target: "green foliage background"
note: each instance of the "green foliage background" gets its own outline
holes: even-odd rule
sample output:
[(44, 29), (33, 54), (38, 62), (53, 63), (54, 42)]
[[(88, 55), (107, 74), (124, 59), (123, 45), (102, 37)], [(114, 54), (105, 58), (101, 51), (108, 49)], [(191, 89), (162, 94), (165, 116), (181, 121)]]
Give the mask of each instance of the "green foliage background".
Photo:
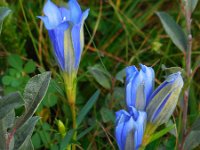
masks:
[[(184, 60), (184, 56), (180, 50), (174, 45), (164, 31), (159, 19), (155, 14), (156, 11), (166, 11), (173, 16), (179, 24), (184, 26), (185, 22), (181, 15), (179, 1), (163, 0), (128, 0), (124, 1), (120, 0), (79, 0), (82, 9), (90, 8), (90, 13), (85, 26), (85, 49), (84, 49), (78, 75), (77, 110), (79, 112), (86, 102), (97, 89), (101, 89), (101, 94), (98, 100), (79, 128), (78, 133), (80, 149), (93, 149), (104, 150), (117, 149), (116, 143), (114, 137), (114, 133), (115, 111), (125, 107), (124, 96), (124, 67), (131, 65), (137, 66), (141, 63), (154, 68), (156, 75), (156, 82), (158, 86), (164, 79), (165, 75), (177, 69), (172, 67), (178, 67), (185, 68)], [(30, 77), (44, 70), (50, 70), (52, 73), (52, 79), (46, 96), (36, 113), (42, 118), (37, 125), (34, 133), (32, 139), (35, 149), (46, 149), (57, 150), (62, 137), (58, 129), (57, 120), (61, 120), (67, 127), (67, 132), (71, 126), (71, 113), (66, 101), (64, 90), (63, 80), (59, 74), (59, 69), (53, 56), (52, 50), (47, 31), (41, 21), (36, 16), (42, 15), (44, 0), (0, 0), (0, 6), (8, 6), (12, 11), (10, 15), (4, 20), (3, 29), (0, 38), (0, 92), (6, 94), (16, 90), (23, 91), (25, 85)], [(193, 18), (192, 31), (193, 37), (192, 68), (197, 69), (192, 82), (189, 100), (189, 116), (188, 125), (191, 125), (198, 118), (200, 110), (199, 99), (200, 101), (200, 79), (198, 66), (200, 66), (200, 9), (199, 4), (192, 17)], [(177, 108), (172, 118), (176, 123), (176, 132), (169, 133), (162, 138), (155, 141), (146, 149), (155, 149), (159, 147), (166, 147), (171, 150), (175, 147), (180, 125), (180, 115), (178, 112), (181, 110), (183, 101), (181, 97)], [(57, 4), (63, 4), (64, 0), (53, 0)]]

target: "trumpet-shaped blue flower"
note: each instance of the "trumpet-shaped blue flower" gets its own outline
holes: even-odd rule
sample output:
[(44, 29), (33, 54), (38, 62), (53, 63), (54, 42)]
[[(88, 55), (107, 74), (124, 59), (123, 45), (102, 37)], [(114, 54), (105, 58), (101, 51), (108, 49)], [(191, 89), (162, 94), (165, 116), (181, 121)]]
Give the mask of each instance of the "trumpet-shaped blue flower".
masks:
[(135, 108), (140, 110), (144, 110), (149, 103), (150, 101), (150, 95), (152, 94), (154, 87), (154, 77), (155, 79), (154, 70), (150, 67), (148, 67), (144, 65), (140, 64), (140, 66), (141, 68), (139, 72), (138, 70), (135, 66), (131, 66), (126, 68), (126, 102), (128, 107), (131, 106), (135, 107)]
[(81, 54), (83, 49), (84, 43), (83, 26), (84, 22), (88, 15), (89, 11), (89, 9), (85, 10), (87, 11), (82, 12), (80, 7), (76, 0), (69, 0), (67, 7), (67, 8), (63, 7), (59, 7), (57, 6), (49, 0), (48, 0), (45, 5), (43, 9), (45, 16), (39, 16), (40, 19), (44, 22), (45, 26), (48, 31), (50, 38), (52, 44), (54, 49), (54, 53), (59, 65), (62, 70), (67, 72), (70, 73), (75, 70), (76, 72), (77, 70), (80, 62)]
[(133, 150), (137, 150), (140, 146), (142, 142), (143, 135), (145, 130), (147, 117), (146, 113), (142, 111), (137, 111), (134, 107), (130, 106), (129, 108), (129, 112), (125, 111), (126, 110), (121, 110), (117, 112), (116, 113), (116, 123), (115, 134), (118, 146), (120, 150), (126, 150), (124, 149)]
[(169, 76), (167, 78), (153, 93), (150, 98), (151, 100), (151, 101), (147, 107), (146, 111), (148, 115), (148, 120), (154, 124), (159, 125), (160, 125), (168, 121), (176, 106), (181, 90), (183, 86), (183, 80), (180, 72), (178, 72), (173, 74), (172, 74)]

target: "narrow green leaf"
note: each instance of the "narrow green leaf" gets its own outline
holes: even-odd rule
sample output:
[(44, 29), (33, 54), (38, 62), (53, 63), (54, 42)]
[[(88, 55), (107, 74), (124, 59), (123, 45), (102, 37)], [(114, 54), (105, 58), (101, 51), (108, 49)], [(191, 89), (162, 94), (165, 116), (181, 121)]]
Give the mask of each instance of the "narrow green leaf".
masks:
[(184, 150), (191, 150), (195, 148), (200, 144), (200, 139), (199, 141), (200, 137), (200, 130), (194, 130), (196, 131), (191, 131), (187, 137), (184, 144)]
[(8, 16), (11, 11), (11, 10), (5, 7), (0, 7), (0, 35), (1, 33), (3, 23), (3, 19), (4, 20), (6, 16)]
[(77, 137), (77, 142), (79, 140), (91, 131), (93, 130), (96, 125), (97, 124), (92, 124), (92, 126), (86, 129), (80, 133)]
[(148, 143), (150, 143), (158, 139), (159, 138), (160, 138), (166, 134), (171, 130), (175, 128), (177, 126), (174, 124), (172, 125), (171, 125), (168, 127), (167, 127), (160, 131), (150, 136), (150, 142)]
[(110, 74), (104, 69), (99, 65), (96, 65), (92, 67), (88, 67), (89, 72), (90, 72), (96, 81), (102, 86), (107, 89), (110, 89), (111, 87), (111, 81)]
[(50, 72), (46, 72), (35, 76), (29, 80), (25, 88), (24, 93), (25, 108), (25, 112), (16, 122), (15, 126), (16, 130), (18, 128), (27, 120), (34, 114), (38, 107), (45, 95), (48, 88), (49, 83), (51, 78), (51, 74)]
[(156, 13), (160, 19), (163, 26), (166, 32), (169, 36), (175, 45), (183, 52), (187, 51), (188, 47), (187, 49), (187, 38), (184, 32), (180, 26), (175, 22), (171, 16), (164, 12), (158, 12)]
[(16, 131), (15, 136), (14, 134), (15, 142), (14, 149), (17, 149), (15, 150), (19, 149), (23, 150), (23, 146), (24, 148), (27, 147), (31, 147), (32, 144), (29, 143), (30, 141), (31, 136), (33, 132), (35, 125), (39, 119), (39, 117), (33, 117), (29, 119), (17, 130)]
[(8, 113), (14, 109), (19, 107), (23, 105), (23, 103), (24, 103), (22, 98), (20, 94), (17, 91), (16, 93), (12, 93), (6, 96), (1, 99), (0, 100), (0, 120), (5, 117)]
[(65, 150), (67, 146), (68, 146), (75, 131), (76, 130), (71, 129), (73, 130), (69, 130), (66, 135), (62, 141), (60, 146), (60, 150)]
[(76, 121), (77, 123), (77, 128), (79, 126), (84, 119), (87, 114), (93, 106), (97, 100), (99, 96), (100, 92), (101, 91), (97, 90), (88, 101), (79, 113), (79, 114)]

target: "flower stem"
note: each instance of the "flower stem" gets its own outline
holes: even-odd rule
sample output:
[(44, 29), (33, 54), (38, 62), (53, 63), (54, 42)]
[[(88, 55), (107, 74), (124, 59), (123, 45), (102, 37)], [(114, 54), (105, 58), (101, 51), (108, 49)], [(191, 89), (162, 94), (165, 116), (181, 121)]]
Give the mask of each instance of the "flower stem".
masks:
[(183, 148), (184, 142), (187, 135), (187, 121), (188, 105), (189, 95), (190, 85), (191, 67), (191, 60), (192, 46), (192, 42), (191, 25), (192, 20), (191, 18), (191, 14), (192, 14), (191, 10), (187, 8), (189, 4), (189, 0), (186, 0), (183, 8), (183, 13), (185, 17), (186, 22), (187, 38), (187, 47), (185, 59), (186, 67), (186, 69), (185, 67), (187, 79), (189, 82), (188, 87), (185, 89), (184, 94), (183, 114), (183, 118), (182, 123), (183, 124), (182, 129), (182, 140), (179, 146), (179, 149), (182, 150)]
[(146, 127), (145, 132), (143, 138), (142, 144), (140, 148), (138, 149), (140, 150), (144, 150), (146, 146), (150, 143), (151, 139), (150, 139), (152, 134), (153, 134), (157, 127), (158, 126), (151, 124), (153, 123), (148, 123)]
[[(192, 46), (192, 42), (191, 25), (191, 12), (187, 11), (187, 9), (185, 9), (186, 26), (187, 29), (188, 41), (187, 40), (188, 49), (186, 53), (186, 72), (188, 80), (190, 80), (189, 77), (190, 79), (191, 71), (191, 56)], [(188, 106), (189, 90), (189, 86), (188, 86), (184, 93), (184, 100), (183, 117), (183, 132), (185, 135), (186, 131), (187, 118)], [(187, 2), (188, 4), (188, 1)]]
[[(69, 106), (71, 107), (72, 117), (73, 125), (73, 129), (77, 130), (76, 129), (76, 126), (77, 128), (76, 123), (76, 107), (74, 103), (73, 105)], [(75, 142), (77, 137), (77, 133), (75, 130), (73, 137), (73, 139)], [(72, 150), (76, 150), (76, 146), (74, 143), (72, 146)]]
[[(77, 129), (76, 120), (76, 74), (73, 74), (73, 73), (69, 75), (70, 74), (64, 73), (63, 78), (64, 76), (65, 87), (66, 93), (68, 100), (69, 105), (71, 110), (72, 116), (72, 121), (73, 125), (72, 126), (75, 131), (73, 136), (73, 140), (76, 141), (77, 136), (76, 127)], [(72, 144), (72, 150), (76, 150), (76, 145), (74, 144)]]

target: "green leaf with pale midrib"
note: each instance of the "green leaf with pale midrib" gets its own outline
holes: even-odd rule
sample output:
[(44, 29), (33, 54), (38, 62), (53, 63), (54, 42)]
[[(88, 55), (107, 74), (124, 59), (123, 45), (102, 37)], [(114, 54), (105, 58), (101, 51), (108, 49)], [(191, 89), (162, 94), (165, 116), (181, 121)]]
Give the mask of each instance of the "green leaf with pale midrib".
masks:
[(35, 76), (29, 80), (25, 88), (24, 93), (25, 108), (25, 112), (17, 121), (14, 127), (16, 129), (17, 129), (27, 120), (33, 115), (44, 97), (46, 93), (51, 77), (51, 73), (50, 72), (46, 72)]
[(20, 150), (24, 149), (21, 147), (26, 147), (31, 145), (30, 141), (29, 141), (30, 139), (35, 126), (35, 125), (39, 119), (39, 117), (33, 117), (29, 119), (16, 131), (16, 132), (14, 136), (15, 138), (15, 142), (14, 149), (22, 149)]
[(1, 99), (0, 100), (0, 120), (4, 118), (8, 113), (14, 109), (19, 107), (23, 105), (23, 103), (24, 103), (20, 94), (18, 93), (20, 92), (15, 92), (17, 93), (12, 93), (6, 96)]
[(187, 38), (184, 32), (181, 27), (177, 24), (171, 16), (164, 12), (158, 12), (156, 13), (160, 19), (163, 26), (165, 30), (173, 42), (180, 50), (184, 52), (187, 51), (188, 47), (187, 46)]

